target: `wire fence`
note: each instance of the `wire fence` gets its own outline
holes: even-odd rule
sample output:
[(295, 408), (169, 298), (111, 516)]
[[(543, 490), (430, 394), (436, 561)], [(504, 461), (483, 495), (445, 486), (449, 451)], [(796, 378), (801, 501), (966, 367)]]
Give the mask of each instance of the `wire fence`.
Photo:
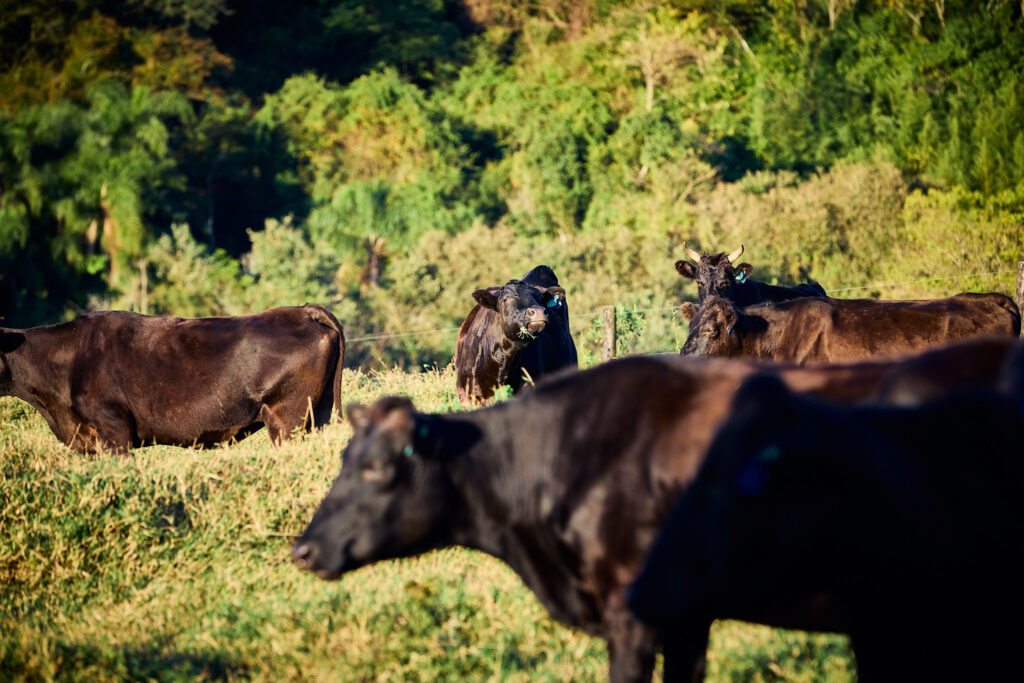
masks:
[[(612, 305), (615, 310), (615, 355), (619, 356), (643, 353), (677, 352), (685, 340), (689, 328), (679, 312), (679, 305), (639, 308), (621, 304), (611, 304), (598, 309), (569, 315), (573, 325), (573, 334), (584, 364), (600, 359), (602, 345), (606, 332), (603, 321), (606, 309)], [(450, 341), (427, 344), (423, 351), (405, 359), (410, 364), (446, 364), (454, 350), (456, 333), (459, 325), (432, 329), (367, 334), (346, 339), (347, 344), (376, 346), (374, 353), (357, 353), (357, 364), (376, 361), (385, 356), (396, 356), (385, 352), (385, 347), (391, 346), (393, 341), (433, 335), (450, 335)], [(824, 287), (829, 295), (868, 290), (876, 291), (939, 282), (987, 278), (1017, 273), (1015, 268), (950, 276), (941, 276), (894, 282), (878, 282), (848, 287)], [(407, 347), (403, 353), (410, 354)]]

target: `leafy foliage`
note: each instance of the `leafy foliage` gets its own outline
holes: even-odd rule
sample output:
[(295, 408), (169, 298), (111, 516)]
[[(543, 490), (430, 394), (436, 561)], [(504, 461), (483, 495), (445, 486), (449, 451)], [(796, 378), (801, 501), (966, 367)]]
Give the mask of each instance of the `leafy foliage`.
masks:
[[(416, 332), (393, 341), (372, 340), (354, 358), (411, 364), (446, 361), (452, 329), (465, 316), (467, 288), (516, 276), (542, 261), (554, 266), (584, 310), (611, 304), (639, 313), (623, 332), (640, 349), (672, 348), (678, 327), (654, 322), (650, 309), (669, 317), (686, 290), (669, 268), (682, 241), (731, 251), (739, 241), (757, 255), (757, 275), (786, 282), (813, 278), (838, 291), (890, 296), (941, 290), (878, 288), (874, 283), (914, 281), (938, 272), (950, 278), (966, 265), (988, 272), (1017, 257), (1024, 163), (1024, 35), (1018, 3), (828, 2), (517, 2), (413, 0), (386, 7), (352, 0), (236, 3), (196, 0), (82, 3), (20, 3), (0, 19), (0, 36), (27, 28), (30, 40), (0, 49), (3, 114), (0, 118), (0, 313), (19, 325), (48, 321), (94, 305), (142, 306), (144, 268), (153, 310), (199, 315), (317, 299), (355, 317), (362, 336)], [(952, 259), (936, 263), (915, 246), (922, 243)], [(180, 302), (161, 287), (182, 287)], [(976, 286), (1008, 289), (1001, 279)]]

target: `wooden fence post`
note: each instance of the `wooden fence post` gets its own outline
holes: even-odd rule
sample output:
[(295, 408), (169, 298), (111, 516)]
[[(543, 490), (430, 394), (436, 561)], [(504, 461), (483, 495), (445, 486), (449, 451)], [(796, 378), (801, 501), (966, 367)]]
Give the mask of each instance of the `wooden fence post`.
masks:
[(616, 313), (614, 305), (603, 307), (604, 342), (603, 347), (602, 360), (607, 361), (615, 357), (617, 352), (616, 345)]
[(148, 261), (145, 260), (141, 260), (136, 263), (140, 271), (140, 312), (144, 315), (148, 313), (148, 275), (147, 271)]
[[(1024, 259), (1018, 262), (1016, 286), (1016, 301), (1018, 308), (1022, 311), (1024, 311)], [(1022, 324), (1021, 337), (1024, 337), (1024, 326)]]

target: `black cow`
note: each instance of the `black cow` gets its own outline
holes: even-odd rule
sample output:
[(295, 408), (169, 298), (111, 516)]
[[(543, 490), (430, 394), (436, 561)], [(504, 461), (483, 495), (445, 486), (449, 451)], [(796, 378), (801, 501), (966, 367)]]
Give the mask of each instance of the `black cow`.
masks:
[(1021, 322), (1020, 312), (1009, 297), (996, 293), (962, 293), (948, 298), (913, 301), (848, 300), (825, 298), (808, 298), (738, 307), (722, 297), (709, 297), (697, 311), (688, 301), (681, 308), (684, 318), (690, 317), (689, 334), (681, 351), (683, 355), (732, 357), (741, 356), (781, 362), (812, 363), (844, 362), (869, 358), (894, 357), (949, 342), (987, 335), (1019, 335)]
[[(454, 544), (479, 549), (508, 562), (556, 619), (608, 640), (612, 680), (650, 680), (656, 635), (633, 620), (626, 609), (624, 591), (675, 496), (692, 480), (715, 429), (728, 413), (732, 395), (744, 379), (757, 372), (774, 371), (799, 390), (851, 401), (869, 398), (897, 362), (818, 367), (779, 367), (747, 361), (669, 357), (629, 357), (577, 372), (559, 373), (514, 401), (465, 413), (442, 415), (417, 413), (407, 398), (383, 398), (370, 407), (351, 406), (348, 414), (356, 430), (343, 455), (343, 469), (292, 553), (297, 565), (327, 579), (383, 559), (407, 556)], [(666, 634), (666, 669), (692, 673), (703, 657), (710, 621)]]
[(577, 351), (570, 333), (566, 296), (553, 271), (547, 266), (541, 265), (534, 268), (520, 280), (511, 280), (505, 285), (476, 290), (472, 295), (477, 302), (459, 329), (454, 360), (459, 398), (464, 405), (478, 403), (490, 398), (498, 387), (507, 384), (517, 393), (525, 383), (524, 375), (535, 381), (544, 375), (564, 368), (577, 366)]
[(1019, 454), (1024, 415), (1020, 404), (994, 391), (961, 392), (916, 408), (842, 407), (792, 394), (773, 377), (754, 377), (737, 392), (731, 416), (719, 429), (696, 479), (675, 505), (628, 596), (631, 608), (644, 622), (667, 630), (711, 617), (741, 619), (777, 625), (792, 625), (792, 617), (825, 597), (832, 608), (832, 626), (850, 634), (861, 680), (1003, 680), (1019, 673), (1015, 655), (1022, 633), (1016, 621), (1024, 604), (1024, 554), (1018, 549), (1024, 526), (1024, 459)]
[(247, 436), (266, 424), (273, 443), (288, 438), (294, 428), (326, 425), (340, 400), (345, 343), (342, 327), (332, 314), (318, 305), (283, 307), (248, 316), (189, 319), (149, 316), (122, 311), (91, 313), (65, 323), (19, 330), (0, 327), (0, 395), (16, 396), (36, 407), (61, 442), (84, 453), (107, 449), (118, 451), (155, 443), (188, 446), (203, 446)]
[(1016, 343), (1013, 348), (1007, 355), (1000, 374), (999, 387), (1004, 392), (1014, 396), (1024, 402), (1024, 339)]
[(733, 265), (743, 253), (743, 245), (729, 255), (719, 253), (714, 255), (702, 254), (683, 244), (684, 250), (696, 265), (680, 260), (675, 262), (675, 268), (680, 275), (696, 282), (698, 289), (698, 301), (701, 305), (708, 296), (718, 296), (728, 299), (738, 306), (745, 306), (768, 301), (782, 301), (804, 297), (826, 297), (826, 291), (816, 282), (803, 283), (791, 287), (777, 286), (748, 279), (753, 267), (748, 263)]

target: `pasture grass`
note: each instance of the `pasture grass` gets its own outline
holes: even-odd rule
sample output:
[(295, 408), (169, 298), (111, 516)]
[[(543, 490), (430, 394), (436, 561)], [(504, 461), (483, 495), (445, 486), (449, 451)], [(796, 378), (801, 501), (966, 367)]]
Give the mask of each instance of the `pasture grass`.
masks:
[[(506, 564), (480, 553), (455, 547), (407, 560), (379, 563), (328, 584), (294, 568), (289, 561), (290, 537), (299, 534), (337, 473), (340, 453), (352, 430), (341, 422), (272, 449), (264, 430), (239, 443), (206, 450), (156, 446), (136, 450), (129, 456), (75, 454), (59, 443), (33, 408), (15, 398), (0, 398), (0, 680), (179, 681), (206, 680), (428, 681), (439, 680), (604, 681), (608, 657), (603, 642), (554, 622)], [(737, 622), (716, 623), (709, 652), (708, 678), (723, 681), (848, 681), (855, 677), (845, 638), (776, 630)], [(370, 402), (384, 394), (408, 394), (423, 411), (458, 410), (451, 367), (415, 373), (345, 371), (344, 402)]]

